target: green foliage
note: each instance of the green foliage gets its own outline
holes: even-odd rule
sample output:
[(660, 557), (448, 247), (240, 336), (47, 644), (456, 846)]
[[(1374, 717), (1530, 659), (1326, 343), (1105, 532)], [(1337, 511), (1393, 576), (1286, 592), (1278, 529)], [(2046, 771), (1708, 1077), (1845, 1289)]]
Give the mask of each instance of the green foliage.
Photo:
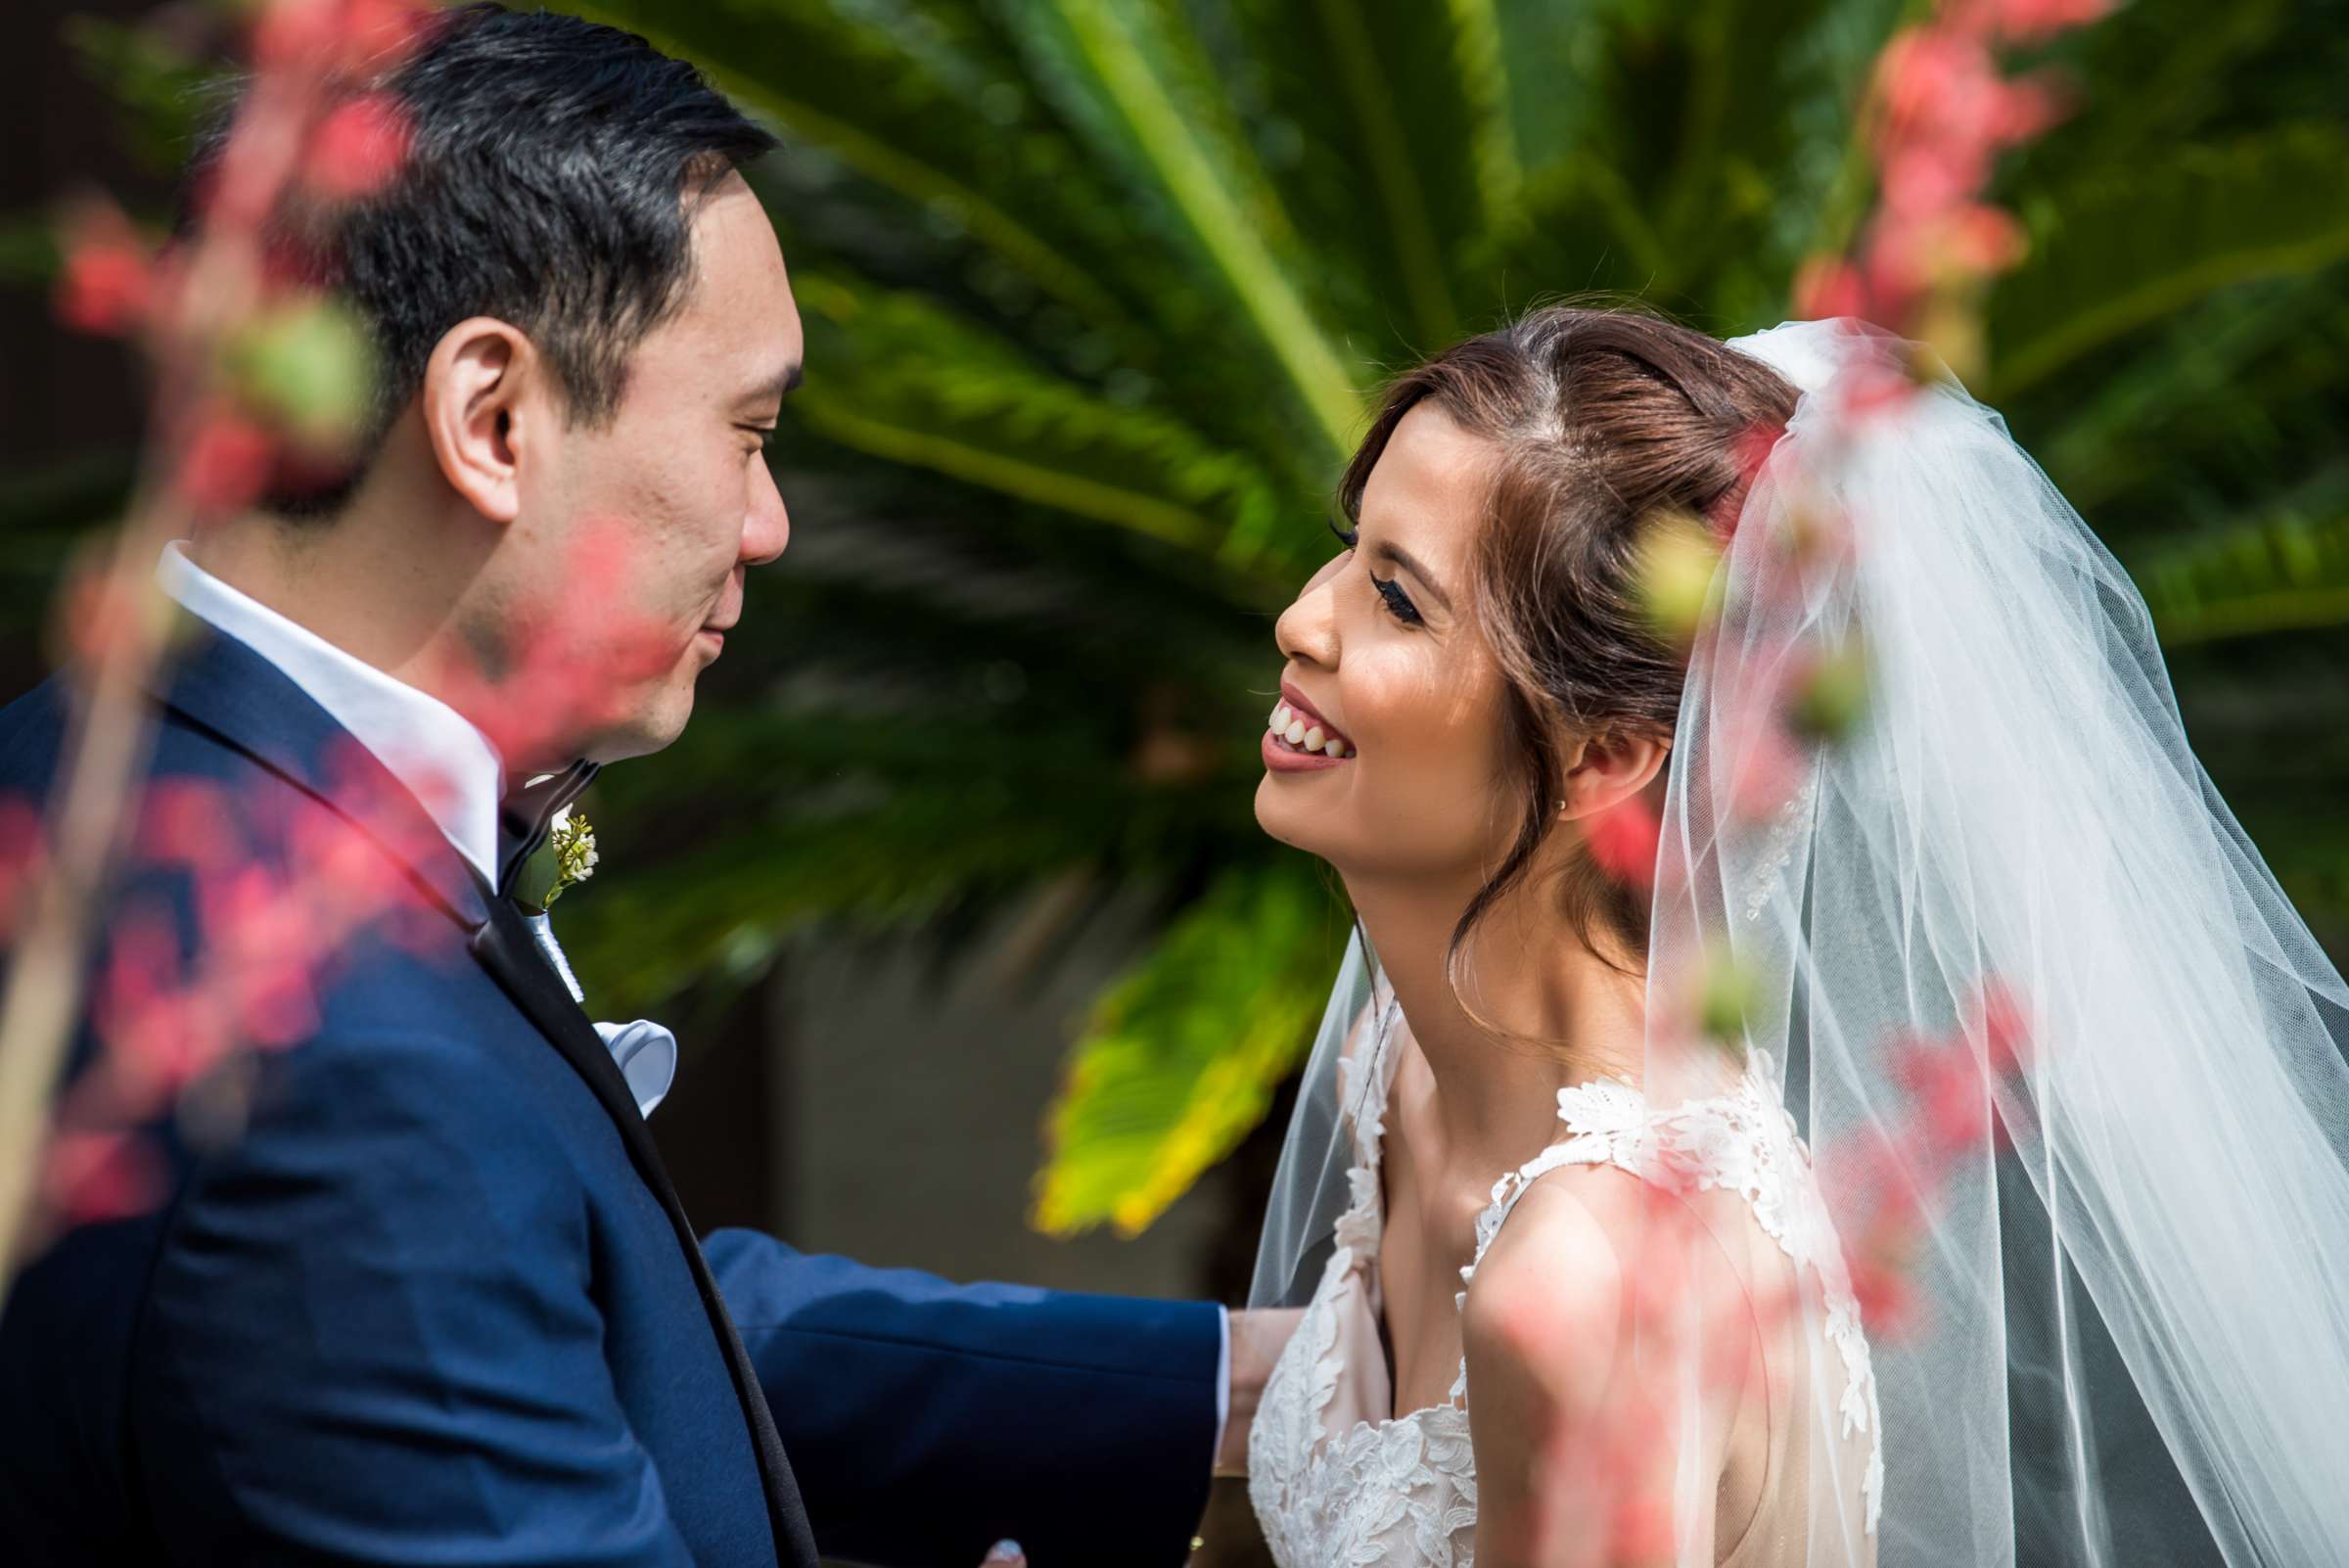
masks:
[(2164, 646), (2176, 648), (2196, 642), (2292, 628), (2322, 628), (2349, 623), (2349, 483), (2325, 485), (2326, 510), (2319, 515), (2295, 506), (2278, 516), (2168, 545), (2133, 564), (2133, 575), (2142, 585)]
[(63, 35), (78, 57), (82, 71), (105, 87), (123, 112), (124, 141), (135, 160), (154, 173), (171, 173), (183, 162), (195, 129), (223, 74), (214, 65), (191, 57), (172, 36), (170, 27), (126, 23), (94, 16), (74, 16), (64, 21)]
[[(1326, 985), (1330, 900), (1250, 819), (1254, 734), (1279, 668), (1268, 618), (1325, 551), (1317, 517), (1382, 373), (1533, 301), (1594, 289), (1632, 292), (1725, 334), (1779, 320), (1800, 259), (1848, 240), (1871, 196), (1857, 128), (1871, 61), (1913, 0), (1450, 1), (1371, 6), (1325, 0), (604, 0), (585, 9), (705, 62), (720, 84), (779, 122), (789, 150), (756, 177), (781, 231), (810, 333), (809, 378), (779, 464), (799, 530), (792, 560), (767, 580), (679, 756), (611, 776), (601, 821), (615, 853), (669, 811), (743, 823), (721, 841), (612, 880), (571, 913), (591, 971), (638, 995), (753, 960), (809, 922), (965, 934), (1043, 888), (1148, 890), (1166, 916), (1161, 941), (1099, 1004), (1074, 1051), (1036, 1208), (1049, 1228), (1142, 1224), (1249, 1127), (1305, 1043)], [(2309, 484), (2312, 426), (2339, 428), (2349, 335), (2339, 302), (2349, 154), (2325, 102), (2319, 32), (2279, 0), (2255, 0), (2219, 21), (2183, 0), (2143, 0), (2063, 47), (2079, 110), (2006, 175), (2034, 251), (1993, 296), (1994, 394), (2118, 550), (2142, 564), (2166, 631), (2196, 646), (2344, 622), (2337, 526)], [(2307, 814), (2280, 800), (2270, 855), (2289, 871)]]
[(2187, 147), (2149, 168), (2105, 171), (2035, 198), (2025, 207), (2034, 255), (1997, 290), (1989, 319), (1997, 370), (1993, 395), (2008, 400), (2064, 365), (2143, 325), (2161, 320), (2226, 285), (2263, 276), (2314, 273), (2349, 256), (2349, 136), (2333, 125), (2290, 125), (2213, 147)]
[(794, 286), (809, 335), (809, 355), (824, 371), (795, 409), (828, 437), (872, 456), (931, 470), (1078, 517), (1124, 528), (1192, 550), (1248, 560), (1270, 532), (1278, 508), (1273, 482), (1248, 454), (1210, 442), (1162, 411), (1126, 406), (1041, 369), (998, 338), (915, 294), (877, 294), (852, 279), (801, 275)]
[(1311, 1038), (1348, 929), (1324, 887), (1294, 854), (1226, 872), (1171, 923), (1152, 951), (1104, 993), (1070, 1063), (1067, 1084), (1050, 1120), (1053, 1158), (1037, 1179), (1035, 1223), (1048, 1233), (1067, 1234), (1108, 1222), (1124, 1234), (1139, 1233), (1263, 1118), (1276, 1084), (1295, 1067), (1299, 1040)]
[[(1064, 925), (1137, 894), (1162, 917), (1160, 940), (1094, 1007), (1056, 1107), (1037, 1218), (1055, 1229), (1142, 1224), (1248, 1129), (1309, 1039), (1344, 923), (1318, 877), (1254, 826), (1255, 739), (1280, 669), (1271, 618), (1329, 549), (1320, 515), (1379, 379), (1412, 357), (1550, 297), (1622, 290), (1724, 335), (1778, 321), (1803, 256), (1847, 243), (1873, 193), (1857, 128), (1873, 57), (1923, 0), (598, 0), (576, 7), (687, 56), (783, 133), (787, 150), (753, 171), (791, 262), (811, 351), (773, 458), (795, 522), (790, 557), (762, 576), (683, 741), (658, 762), (607, 772), (591, 803), (608, 869), (562, 912), (579, 970), (615, 1011), (757, 971), (797, 931), (923, 931), (944, 950), (1046, 891)], [(2349, 148), (2335, 108), (2349, 34), (2293, 0), (2138, 0), (2052, 52), (2073, 84), (2073, 116), (2004, 170), (1999, 195), (2026, 218), (2033, 250), (1990, 297), (1991, 396), (2149, 591), (2203, 757), (2319, 929), (2349, 930), (2349, 860), (2336, 822), (2349, 747), (2277, 743), (2334, 723), (2349, 598), (2337, 433), (2349, 423)], [(193, 77), (128, 30), (93, 23), (83, 47), (160, 138), (185, 119)], [(28, 541), (58, 557), (87, 510), (20, 529), (10, 582), (33, 580)], [(0, 246), (11, 271), (50, 264), (29, 228)]]

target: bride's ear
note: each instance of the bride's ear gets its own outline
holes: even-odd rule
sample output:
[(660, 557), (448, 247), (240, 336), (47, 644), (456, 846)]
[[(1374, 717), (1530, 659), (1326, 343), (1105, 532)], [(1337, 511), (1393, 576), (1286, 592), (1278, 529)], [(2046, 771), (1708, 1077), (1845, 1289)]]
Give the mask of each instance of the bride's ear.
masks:
[(1615, 734), (1592, 737), (1573, 743), (1564, 774), (1556, 812), (1561, 819), (1580, 819), (1596, 815), (1650, 787), (1665, 774), (1671, 749), (1670, 738), (1650, 735)]
[(522, 456), (547, 419), (543, 365), (526, 335), (508, 323), (486, 316), (461, 322), (441, 337), (429, 359), (419, 396), (425, 430), (442, 478), (484, 518), (500, 525), (512, 523), (520, 512)]

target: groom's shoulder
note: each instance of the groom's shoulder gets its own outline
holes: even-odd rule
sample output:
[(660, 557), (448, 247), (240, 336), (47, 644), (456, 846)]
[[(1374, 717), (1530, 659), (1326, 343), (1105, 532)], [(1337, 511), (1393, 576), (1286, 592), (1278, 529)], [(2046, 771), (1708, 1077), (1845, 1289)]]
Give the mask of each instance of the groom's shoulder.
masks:
[[(58, 671), (0, 708), (0, 796), (45, 804), (65, 760), (76, 711), (78, 675), (69, 669)], [(142, 697), (148, 723), (140, 763), (142, 779), (197, 778), (262, 792), (291, 788), (243, 749), (165, 703)]]
[[(510, 1131), (523, 1113), (516, 1097), (545, 1092), (558, 1058), (468, 951), (465, 930), (424, 893), (369, 830), (231, 741), (167, 705), (156, 705), (119, 864), (100, 908), (90, 979), (93, 1012), (102, 1012), (125, 984), (184, 999), (192, 1021), (218, 1003), (239, 1009), (227, 1024), (256, 1061), (265, 1104), (341, 1116), (387, 1103), (430, 1106), (442, 1121), (496, 1119)], [(61, 674), (0, 709), (0, 829), (9, 813), (49, 815), (73, 717), (74, 689)], [(87, 1016), (77, 1067), (107, 1047)]]
[(53, 676), (0, 708), (0, 793), (19, 795), (44, 795), (61, 756), (69, 707), (69, 688), (63, 674)]

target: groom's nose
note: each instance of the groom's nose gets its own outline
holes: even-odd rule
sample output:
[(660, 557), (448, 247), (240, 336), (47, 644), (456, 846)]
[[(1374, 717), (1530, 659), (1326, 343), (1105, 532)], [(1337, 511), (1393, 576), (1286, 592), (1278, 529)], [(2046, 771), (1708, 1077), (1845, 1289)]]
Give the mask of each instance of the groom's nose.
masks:
[(760, 462), (757, 466), (741, 545), (741, 559), (746, 566), (763, 565), (776, 559), (786, 548), (790, 534), (788, 512), (766, 463)]

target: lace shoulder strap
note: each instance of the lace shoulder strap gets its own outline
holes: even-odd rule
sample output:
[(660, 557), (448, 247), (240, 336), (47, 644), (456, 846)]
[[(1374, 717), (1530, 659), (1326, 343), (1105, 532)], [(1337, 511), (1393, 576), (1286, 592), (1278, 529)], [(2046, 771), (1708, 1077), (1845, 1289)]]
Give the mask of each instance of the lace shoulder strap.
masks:
[[(1865, 1432), (1873, 1442), (1865, 1482), (1868, 1529), (1873, 1532), (1880, 1506), (1883, 1467), (1877, 1398), (1868, 1350), (1841, 1248), (1825, 1213), (1791, 1116), (1769, 1086), (1775, 1071), (1768, 1054), (1756, 1049), (1732, 1091), (1654, 1112), (1638, 1089), (1614, 1080), (1594, 1080), (1560, 1091), (1558, 1115), (1571, 1133), (1495, 1184), (1491, 1202), (1478, 1218), (1472, 1263), (1461, 1270), (1463, 1286), (1470, 1282), (1510, 1212), (1537, 1178), (1567, 1165), (1610, 1165), (1646, 1178), (1666, 1170), (1696, 1187), (1734, 1191), (1744, 1199), (1756, 1222), (1789, 1259), (1817, 1272), (1824, 1299), (1823, 1335), (1844, 1365), (1847, 1380), (1838, 1407), (1843, 1433)], [(1464, 1359), (1451, 1397), (1465, 1407), (1466, 1371)], [(1454, 1305), (1465, 1306), (1464, 1287)]]
[(1383, 1133), (1383, 1118), (1396, 1064), (1390, 1047), (1394, 1027), (1400, 1017), (1400, 1005), (1383, 972), (1374, 969), (1371, 992), (1364, 1010), (1363, 1024), (1339, 1059), (1337, 1079), (1343, 1118), (1352, 1130), (1355, 1169), (1375, 1172), (1379, 1163)]
[[(1510, 1212), (1534, 1182), (1550, 1172), (1569, 1165), (1614, 1164), (1637, 1172), (1637, 1132), (1649, 1123), (1644, 1097), (1629, 1085), (1612, 1080), (1596, 1080), (1559, 1091), (1559, 1115), (1572, 1135), (1546, 1148), (1494, 1185), (1490, 1203), (1475, 1221), (1475, 1243), (1471, 1262), (1461, 1269), (1462, 1289), (1455, 1294), (1455, 1309), (1464, 1310), (1467, 1287)], [(1451, 1393), (1451, 1401), (1465, 1407), (1466, 1368), (1464, 1357)]]
[[(1475, 1221), (1475, 1244), (1471, 1263), (1461, 1270), (1463, 1285), (1470, 1282), (1505, 1220), (1536, 1179), (1567, 1165), (1615, 1165), (1637, 1174), (1640, 1169), (1651, 1120), (1640, 1092), (1620, 1082), (1601, 1079), (1564, 1089), (1559, 1092), (1559, 1116), (1572, 1135), (1548, 1147), (1495, 1184), (1489, 1204)], [(1464, 1288), (1454, 1299), (1464, 1307)]]

